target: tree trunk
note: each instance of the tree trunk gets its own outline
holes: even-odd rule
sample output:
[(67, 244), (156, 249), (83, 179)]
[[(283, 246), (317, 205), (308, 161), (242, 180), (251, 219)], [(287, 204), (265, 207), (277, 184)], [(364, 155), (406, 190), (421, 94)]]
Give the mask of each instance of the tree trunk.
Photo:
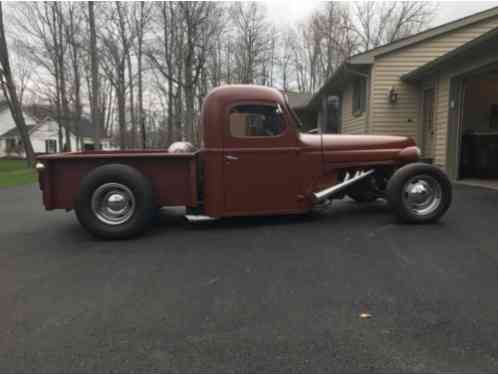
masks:
[(185, 85), (184, 89), (185, 95), (185, 103), (186, 107), (185, 116), (185, 122), (186, 132), (185, 136), (189, 142), (193, 142), (193, 128), (194, 96), (194, 92), (192, 72), (192, 65), (190, 57), (190, 53), (187, 53), (187, 57), (185, 60)]
[[(170, 16), (168, 19), (168, 13), (166, 9), (166, 3), (163, 3), (162, 12), (163, 10), (164, 36), (164, 49), (165, 59), (169, 75), (172, 76), (168, 80), (168, 84), (167, 121), (167, 141), (168, 147), (174, 140), (174, 125), (173, 110), (174, 104), (173, 85), (173, 81), (171, 78), (174, 74), (172, 56), (173, 52), (174, 30), (171, 21), (173, 18), (173, 7), (168, 3)], [(170, 28), (167, 27), (169, 22)], [(168, 29), (171, 32), (168, 34)]]
[(60, 80), (60, 91), (62, 107), (62, 123), (65, 130), (65, 134), (66, 138), (65, 144), (64, 151), (71, 151), (71, 139), (70, 135), (72, 130), (71, 127), (71, 119), (68, 100), (67, 96), (66, 83), (65, 73), (64, 52), (64, 46), (63, 21), (61, 12), (58, 3), (54, 4), (57, 17), (58, 36), (58, 60)]
[(131, 148), (135, 148), (137, 143), (137, 133), (135, 113), (134, 92), (133, 72), (132, 68), (131, 57), (131, 51), (128, 49), (126, 58), (127, 62), (128, 70), (128, 84), (130, 92), (129, 95), (129, 108), (131, 131), (131, 139), (130, 144)]
[[(175, 119), (176, 124), (175, 128), (175, 132), (174, 141), (181, 140), (185, 140), (185, 134), (183, 126), (183, 94), (182, 85), (178, 83), (176, 92)], [(177, 48), (178, 58), (180, 62), (184, 58), (183, 41), (183, 31), (179, 29), (178, 33), (177, 44)], [(177, 66), (177, 78), (178, 82), (182, 82), (183, 74), (183, 64), (179, 63)]]
[(90, 38), (91, 86), (91, 101), (90, 105), (92, 122), (95, 125), (94, 146), (97, 150), (101, 149), (101, 131), (102, 123), (100, 117), (100, 113), (98, 99), (100, 95), (99, 90), (98, 65), (97, 47), (94, 8), (94, 2), (89, 0), (88, 4), (89, 16)]
[(143, 86), (142, 67), (143, 49), (144, 27), (144, 2), (140, 2), (140, 23), (139, 27), (138, 48), (137, 54), (138, 74), (138, 112), (140, 129), (142, 137), (142, 146), (144, 149), (147, 147), (146, 140), (146, 135), (145, 118), (143, 104)]
[(55, 81), (55, 105), (56, 111), (55, 118), (58, 125), (58, 151), (61, 152), (63, 151), (64, 140), (63, 127), (62, 113), (61, 102), (61, 84), (60, 73), (59, 56), (59, 42), (57, 30), (57, 14), (55, 8), (56, 4), (45, 3), (45, 7), (50, 7), (51, 16), (52, 20), (51, 28), (51, 34), (53, 45), (53, 58)]
[(124, 61), (117, 66), (117, 85), (116, 96), (118, 108), (119, 137), (120, 143), (120, 147), (122, 150), (126, 148), (126, 109), (125, 84), (125, 66)]
[(17, 94), (11, 71), (7, 44), (3, 21), (3, 17), (2, 2), (0, 2), (0, 65), (1, 69), (0, 74), (0, 82), (4, 95), (7, 100), (12, 117), (20, 134), (27, 160), (29, 166), (33, 166), (35, 160), (35, 156), (21, 107)]
[(69, 11), (70, 21), (68, 35), (68, 39), (70, 40), (72, 51), (72, 59), (73, 77), (74, 85), (75, 105), (74, 112), (75, 110), (74, 125), (74, 131), (76, 139), (76, 143), (75, 147), (76, 151), (80, 150), (82, 145), (80, 130), (80, 124), (82, 111), (81, 94), (81, 77), (79, 65), (79, 61), (78, 44), (75, 38), (74, 9), (71, 7)]

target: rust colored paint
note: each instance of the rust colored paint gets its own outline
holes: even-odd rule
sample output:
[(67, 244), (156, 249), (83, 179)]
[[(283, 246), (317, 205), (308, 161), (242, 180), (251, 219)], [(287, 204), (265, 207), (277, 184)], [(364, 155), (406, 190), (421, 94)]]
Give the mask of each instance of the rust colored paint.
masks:
[[(417, 150), (413, 141), (404, 137), (382, 136), (321, 135), (300, 133), (283, 95), (277, 90), (265, 87), (249, 85), (231, 85), (213, 89), (205, 99), (201, 113), (201, 133), (203, 138), (201, 150), (195, 153), (171, 154), (164, 150), (129, 150), (125, 151), (69, 153), (43, 156), (37, 158), (47, 166), (39, 178), (46, 209), (72, 209), (83, 177), (93, 169), (103, 164), (118, 163), (134, 167), (151, 180), (157, 199), (156, 204), (162, 206), (180, 205), (190, 207), (200, 206), (200, 198), (204, 214), (215, 217), (230, 216), (293, 213), (309, 211), (312, 206), (311, 194), (336, 183), (338, 171), (342, 168), (363, 168), (384, 165), (398, 166), (418, 159)], [(276, 104), (282, 106), (285, 125), (285, 131), (278, 136), (233, 138), (229, 131), (229, 112), (233, 105), (242, 104)], [(199, 182), (203, 186), (198, 190)]]
[(82, 178), (92, 170), (99, 166), (111, 163), (124, 164), (135, 168), (151, 180), (154, 191), (157, 198), (157, 204), (163, 206), (183, 205), (193, 207), (197, 206), (197, 187), (195, 164), (196, 154), (180, 154), (143, 153), (133, 152), (129, 153), (116, 153), (110, 158), (108, 154), (100, 153), (78, 154), (74, 153), (61, 155), (42, 156), (37, 159), (41, 161), (48, 167), (42, 174), (42, 180), (44, 205), (48, 209), (73, 209)]

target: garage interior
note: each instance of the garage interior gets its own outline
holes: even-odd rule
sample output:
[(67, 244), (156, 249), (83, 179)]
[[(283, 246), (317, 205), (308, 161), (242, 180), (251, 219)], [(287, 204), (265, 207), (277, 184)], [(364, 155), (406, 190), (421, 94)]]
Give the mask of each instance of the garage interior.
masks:
[(482, 72), (471, 74), (465, 78), (461, 118), (461, 131), (458, 178), (462, 183), (498, 189), (498, 64)]

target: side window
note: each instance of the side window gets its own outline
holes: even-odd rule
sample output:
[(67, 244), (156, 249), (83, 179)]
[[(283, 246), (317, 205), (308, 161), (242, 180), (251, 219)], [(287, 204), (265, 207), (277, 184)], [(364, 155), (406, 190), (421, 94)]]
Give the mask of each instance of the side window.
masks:
[(281, 135), (285, 130), (285, 123), (282, 110), (279, 105), (240, 105), (235, 107), (230, 111), (229, 120), (230, 134), (234, 137), (269, 137)]
[(361, 115), (365, 111), (366, 103), (366, 79), (362, 78), (358, 78), (353, 85), (353, 102), (352, 109), (353, 115)]

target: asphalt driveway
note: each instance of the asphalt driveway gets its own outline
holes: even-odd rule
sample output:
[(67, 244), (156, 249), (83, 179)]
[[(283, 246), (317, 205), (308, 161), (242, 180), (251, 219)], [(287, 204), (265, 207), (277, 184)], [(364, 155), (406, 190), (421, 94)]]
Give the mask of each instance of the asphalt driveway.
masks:
[[(323, 372), (376, 372), (498, 371), (498, 192), (468, 187), (456, 187), (453, 207), (440, 224), (423, 226), (398, 226), (382, 203), (362, 206), (346, 201), (334, 204), (330, 210), (310, 217), (248, 218), (193, 225), (186, 222), (179, 211), (165, 211), (162, 222), (143, 238), (124, 242), (99, 242), (89, 237), (78, 225), (72, 213), (43, 211), (37, 186), (0, 190), (0, 372), (63, 372), (70, 371), (171, 372)], [(371, 313), (371, 319), (359, 319), (362, 312)]]

